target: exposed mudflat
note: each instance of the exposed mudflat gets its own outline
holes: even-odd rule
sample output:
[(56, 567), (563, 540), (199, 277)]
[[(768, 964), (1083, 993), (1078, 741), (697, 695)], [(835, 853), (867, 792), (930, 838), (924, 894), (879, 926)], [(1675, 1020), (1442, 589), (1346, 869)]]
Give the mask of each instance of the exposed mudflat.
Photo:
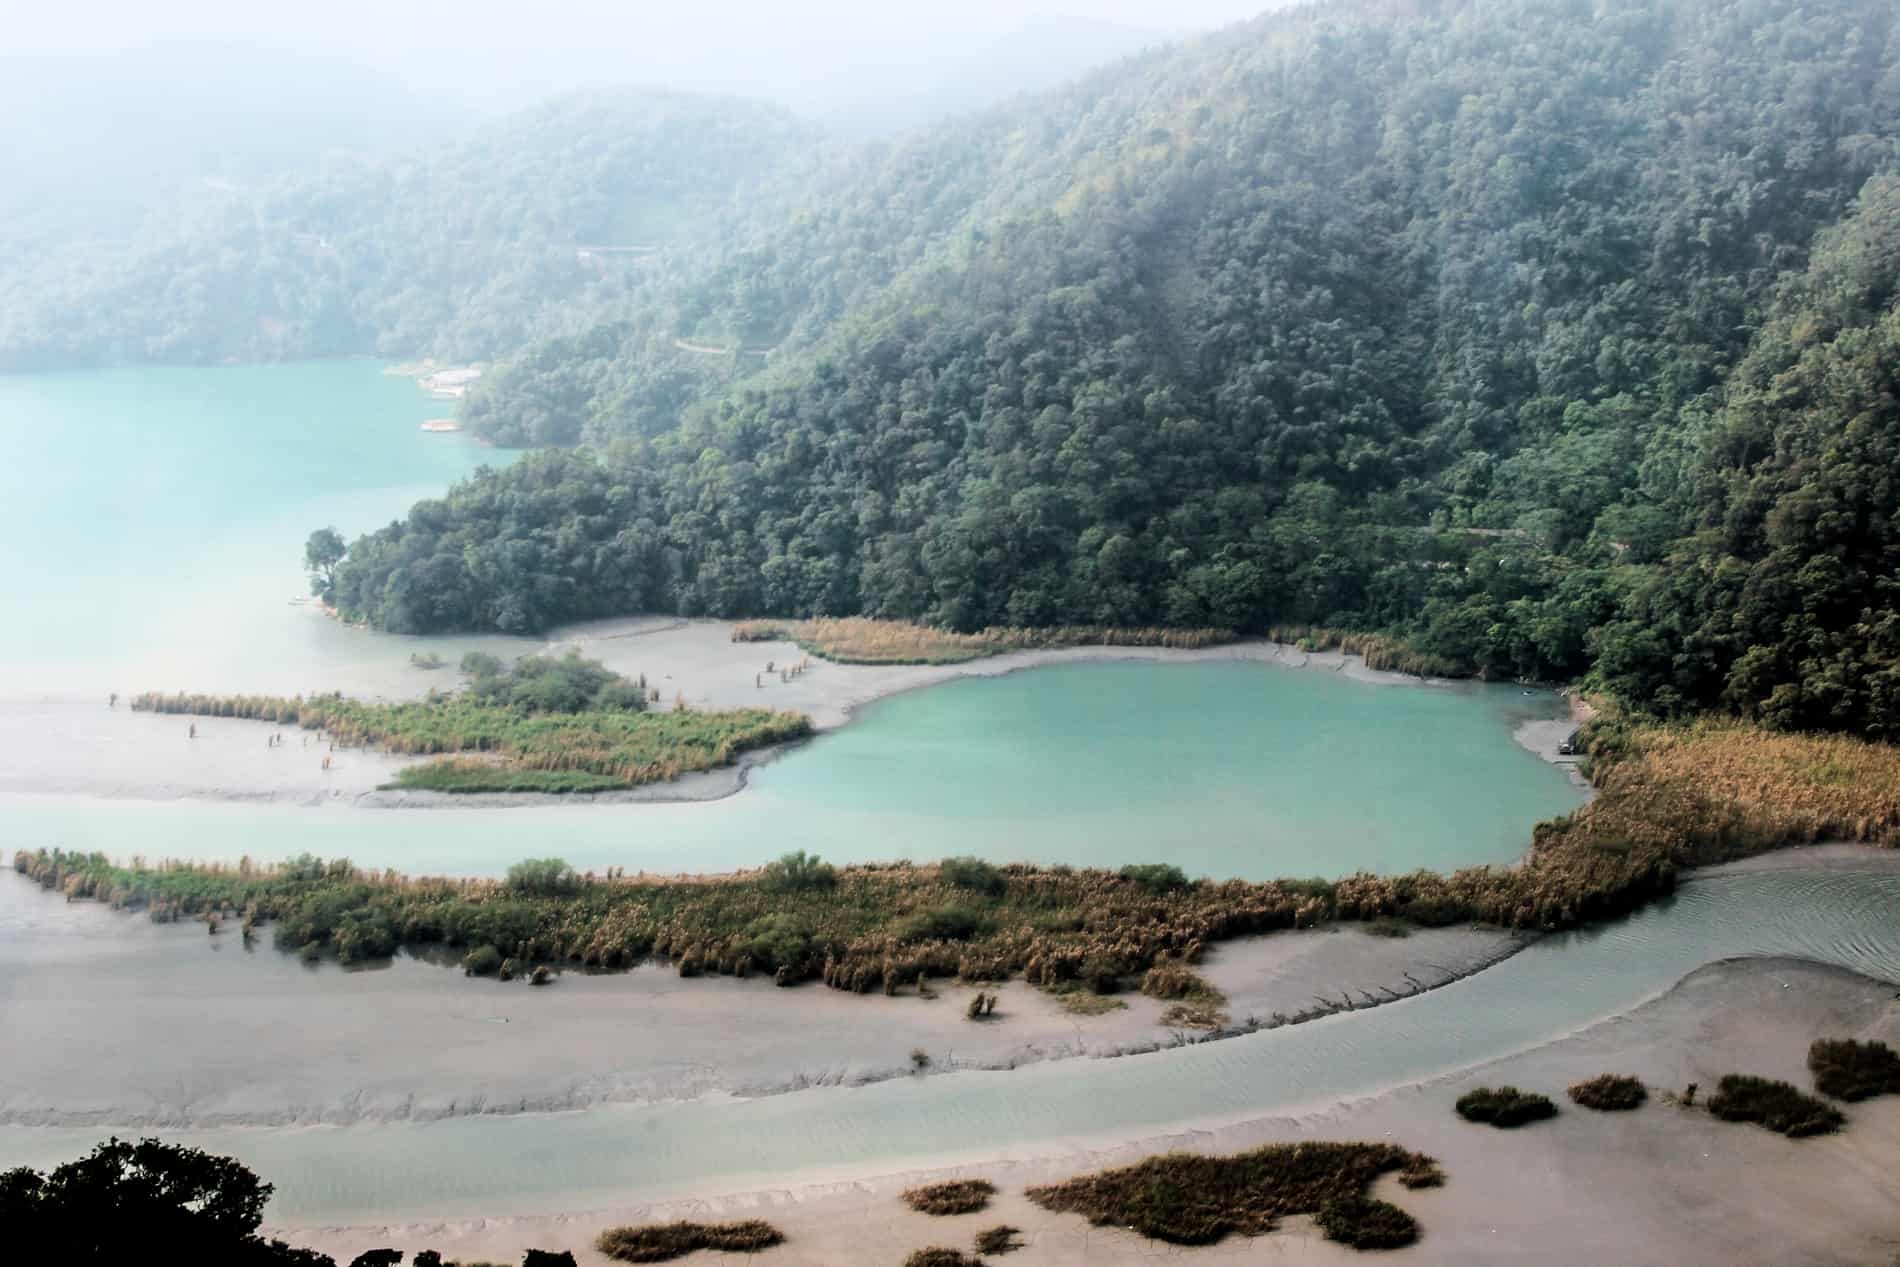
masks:
[[(780, 990), (763, 979), (680, 978), (668, 966), (648, 965), (627, 973), (563, 973), (550, 988), (464, 977), (457, 969), (404, 956), (383, 967), (345, 972), (332, 962), (310, 967), (271, 947), (267, 930), (249, 950), (233, 929), (211, 937), (200, 924), (159, 925), (88, 902), (68, 903), (10, 872), (0, 875), (0, 999), (11, 1022), (0, 1034), (0, 1123), (116, 1127), (377, 1122), (776, 1092), (1149, 1050), (1209, 1037), (1162, 1024), (1163, 1004), (1135, 993), (1120, 995), (1126, 1008), (1080, 1017), (1020, 981), (1003, 985), (995, 1016), (979, 1024), (963, 1016), (971, 988), (941, 982), (937, 998), (856, 996), (814, 984)], [(1374, 937), (1351, 927), (1248, 938), (1216, 946), (1200, 970), (1226, 996), (1231, 1028), (1241, 1030), (1374, 1005), (1456, 980), (1514, 951), (1522, 941), (1502, 933), (1464, 929), (1422, 930), (1402, 939)], [(920, 1075), (911, 1052), (929, 1057)]]
[[(1741, 960), (1697, 970), (1663, 997), (1535, 1050), (1307, 1115), (1259, 1119), (1087, 1153), (1040, 1151), (1025, 1142), (990, 1162), (670, 1203), (516, 1218), (287, 1230), (288, 1236), (345, 1260), (371, 1246), (434, 1247), (450, 1258), (516, 1261), (528, 1247), (572, 1250), (582, 1263), (605, 1263), (590, 1244), (605, 1226), (679, 1218), (765, 1217), (786, 1233), (785, 1245), (746, 1259), (763, 1267), (896, 1264), (920, 1245), (968, 1246), (976, 1231), (1003, 1222), (1022, 1228), (1025, 1247), (1007, 1260), (1028, 1267), (1156, 1262), (1331, 1264), (1366, 1261), (1363, 1256), (1325, 1241), (1302, 1216), (1263, 1238), (1183, 1250), (1041, 1210), (1022, 1197), (1023, 1188), (1170, 1149), (1223, 1152), (1284, 1140), (1389, 1140), (1438, 1157), (1449, 1179), (1441, 1189), (1409, 1193), (1388, 1178), (1374, 1192), (1414, 1213), (1425, 1231), (1420, 1243), (1379, 1260), (1419, 1265), (1624, 1264), (1634, 1267), (1862, 1267), (1893, 1262), (1900, 1248), (1894, 1175), (1900, 1166), (1900, 1097), (1849, 1106), (1850, 1126), (1837, 1136), (1795, 1141), (1667, 1103), (1660, 1092), (1739, 1070), (1806, 1083), (1805, 1051), (1822, 1034), (1900, 1039), (1900, 1006), (1890, 985), (1797, 960)], [(1547, 1092), (1564, 1106), (1554, 1121), (1506, 1133), (1462, 1122), (1450, 1110), (1457, 1096), (1474, 1085), (1503, 1083)], [(898, 1198), (904, 1186), (954, 1175), (985, 1176), (1001, 1189), (989, 1209), (977, 1215), (937, 1219), (911, 1212)], [(1632, 1113), (1596, 1114), (1571, 1106), (1561, 1089), (1598, 1072), (1635, 1073), (1653, 1088), (1650, 1104)]]

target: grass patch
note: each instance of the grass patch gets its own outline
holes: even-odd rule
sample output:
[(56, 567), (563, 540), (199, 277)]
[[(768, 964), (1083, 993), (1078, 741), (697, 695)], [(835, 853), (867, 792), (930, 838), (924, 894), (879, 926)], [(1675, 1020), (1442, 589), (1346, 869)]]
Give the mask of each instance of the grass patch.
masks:
[(1064, 1011), (1073, 1015), (1088, 1016), (1098, 1016), (1127, 1008), (1126, 1002), (1111, 995), (1100, 994), (1092, 990), (1083, 988), (1072, 988), (1055, 993)]
[(1022, 1247), (1019, 1228), (1007, 1225), (1000, 1225), (980, 1232), (975, 1238), (974, 1247), (978, 1254), (1004, 1255)]
[(1488, 1125), (1501, 1129), (1509, 1129), (1556, 1116), (1558, 1107), (1545, 1095), (1521, 1091), (1513, 1086), (1475, 1088), (1459, 1098), (1455, 1106), (1458, 1115), (1469, 1121)]
[(730, 633), (734, 642), (791, 641), (809, 654), (843, 664), (954, 664), (1012, 651), (1097, 645), (1141, 647), (1200, 648), (1234, 640), (1234, 631), (1222, 629), (1116, 628), (1096, 626), (1033, 628), (992, 627), (970, 635), (904, 622), (857, 617), (789, 621), (757, 620), (737, 622)]
[(1431, 1158), (1384, 1143), (1302, 1143), (1271, 1145), (1228, 1157), (1175, 1153), (1151, 1158), (1140, 1163), (1027, 1190), (1028, 1199), (1051, 1211), (1080, 1213), (1094, 1225), (1126, 1227), (1152, 1239), (1183, 1245), (1208, 1245), (1234, 1234), (1253, 1236), (1269, 1233), (1285, 1215), (1318, 1214), (1329, 1205), (1336, 1207), (1328, 1237), (1352, 1245), (1357, 1237), (1390, 1237), (1403, 1226), (1408, 1238), (1389, 1242), (1404, 1245), (1417, 1237), (1417, 1227), (1401, 1209), (1366, 1198), (1367, 1189), (1382, 1175), (1397, 1171), (1406, 1187), (1427, 1187), (1442, 1182), (1442, 1173)]
[(988, 1180), (974, 1179), (950, 1181), (908, 1189), (902, 1194), (903, 1200), (913, 1209), (926, 1214), (943, 1216), (973, 1213), (985, 1208), (997, 1189)]
[(1846, 1118), (1838, 1109), (1800, 1091), (1789, 1083), (1747, 1075), (1732, 1074), (1721, 1077), (1715, 1093), (1708, 1097), (1707, 1108), (1712, 1115), (1724, 1121), (1754, 1123), (1791, 1138), (1800, 1138), (1831, 1133), (1844, 1125)]
[(668, 1261), (699, 1250), (713, 1250), (725, 1253), (755, 1253), (779, 1245), (786, 1239), (774, 1226), (760, 1219), (712, 1224), (683, 1221), (664, 1224), (616, 1227), (604, 1231), (596, 1238), (595, 1248), (605, 1256), (622, 1262), (643, 1263)]
[(661, 782), (731, 764), (743, 752), (805, 737), (812, 723), (801, 714), (754, 709), (718, 712), (648, 711), (648, 689), (575, 656), (552, 659), (526, 657), (506, 671), (491, 657), (473, 655), (475, 678), (465, 691), (400, 702), (364, 702), (333, 694), (303, 698), (145, 693), (132, 700), (133, 709), (168, 714), (262, 720), (319, 732), (339, 747), (375, 747), (387, 753), (438, 757), (400, 771), (391, 787), (454, 793), (501, 792), (585, 793)]
[(1885, 1094), (1900, 1094), (1900, 1055), (1883, 1042), (1821, 1039), (1811, 1045), (1807, 1062), (1818, 1091), (1832, 1098), (1853, 1102)]
[(1391, 939), (1402, 939), (1411, 936), (1412, 926), (1405, 920), (1389, 916), (1384, 916), (1365, 922), (1360, 929), (1368, 935)]
[(985, 1267), (981, 1260), (956, 1249), (945, 1247), (926, 1247), (913, 1251), (905, 1260), (904, 1267)]
[(1581, 1107), (1603, 1112), (1634, 1110), (1642, 1106), (1648, 1098), (1647, 1089), (1640, 1079), (1623, 1075), (1603, 1074), (1574, 1084), (1567, 1089), (1568, 1097)]

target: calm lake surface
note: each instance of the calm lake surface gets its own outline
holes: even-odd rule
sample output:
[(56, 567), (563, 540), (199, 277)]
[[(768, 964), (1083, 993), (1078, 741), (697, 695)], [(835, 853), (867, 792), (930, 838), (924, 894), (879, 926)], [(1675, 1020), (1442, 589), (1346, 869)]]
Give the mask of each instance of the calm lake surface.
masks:
[[(587, 1209), (804, 1182), (875, 1162), (885, 1171), (996, 1155), (1022, 1143), (1074, 1146), (1309, 1107), (1436, 1075), (1545, 1042), (1656, 995), (1708, 961), (1745, 955), (1801, 957), (1900, 983), (1900, 875), (1786, 871), (1735, 875), (1690, 882), (1675, 897), (1616, 924), (1544, 940), (1497, 966), (1425, 996), (1292, 1027), (1154, 1055), (1036, 1065), (1004, 1073), (968, 1073), (799, 1092), (746, 1101), (709, 1101), (381, 1125), (154, 1132), (245, 1160), (278, 1187), (267, 1216), (273, 1222), (359, 1222)], [(104, 1124), (89, 1128), (0, 1127), (0, 1164), (46, 1165), (78, 1155), (100, 1137)], [(204, 936), (177, 927), (178, 955), (154, 953), (148, 970), (176, 982), (182, 955), (205, 956)], [(14, 915), (0, 923), (0, 958), (13, 959), (35, 916), (12, 902)], [(99, 911), (102, 928), (119, 918)]]
[(423, 434), (418, 424), (449, 411), (409, 379), (382, 374), (376, 361), (350, 360), (210, 369), (139, 369), (0, 378), (0, 584), (11, 616), (0, 624), (0, 694), (96, 693), (243, 677), (292, 661), (314, 671), (381, 653), (406, 663), (405, 640), (365, 640), (289, 599), (309, 593), (301, 567), (303, 541), (315, 527), (336, 526), (347, 538), (378, 526), (481, 466), (510, 460), (457, 434)]
[(558, 854), (583, 870), (620, 866), (663, 873), (750, 868), (797, 847), (843, 862), (962, 855), (1104, 867), (1165, 859), (1196, 875), (1260, 879), (1509, 862), (1524, 853), (1533, 823), (1574, 808), (1580, 796), (1566, 776), (1512, 741), (1511, 727), (1525, 716), (1549, 717), (1557, 700), (1500, 687), (1374, 687), (1326, 673), (1247, 663), (1191, 665), (1075, 664), (933, 687), (877, 702), (852, 721), (754, 772), (747, 791), (709, 804), (560, 804), (500, 809), (319, 809), (190, 801), (154, 803), (26, 797), (0, 802), (10, 844), (104, 851), (115, 856), (279, 859), (305, 852), (416, 873), (499, 874), (521, 857)]

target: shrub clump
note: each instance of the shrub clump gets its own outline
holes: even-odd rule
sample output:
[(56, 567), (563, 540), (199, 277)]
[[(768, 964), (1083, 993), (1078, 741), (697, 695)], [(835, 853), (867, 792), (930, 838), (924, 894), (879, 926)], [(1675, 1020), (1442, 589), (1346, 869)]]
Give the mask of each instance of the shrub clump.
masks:
[(997, 867), (983, 860), (972, 857), (945, 858), (940, 865), (940, 875), (944, 881), (956, 887), (991, 895), (1001, 894), (1006, 884), (1005, 877)]
[(1846, 1119), (1838, 1109), (1800, 1091), (1788, 1083), (1749, 1075), (1730, 1074), (1721, 1078), (1715, 1093), (1708, 1098), (1707, 1107), (1711, 1114), (1725, 1121), (1755, 1123), (1792, 1139), (1830, 1133), (1842, 1126)]
[(1487, 1124), (1502, 1130), (1554, 1117), (1558, 1108), (1547, 1096), (1522, 1091), (1510, 1086), (1496, 1088), (1478, 1087), (1460, 1097), (1455, 1106), (1458, 1114), (1469, 1121)]
[(974, 1179), (950, 1181), (913, 1188), (903, 1192), (903, 1200), (913, 1209), (926, 1214), (941, 1216), (974, 1213), (984, 1208), (995, 1193), (995, 1186), (987, 1180)]
[(462, 964), (465, 975), (476, 976), (495, 975), (503, 965), (503, 958), (498, 949), (492, 945), (484, 944), (473, 949), (464, 956)]
[(1570, 1099), (1580, 1106), (1598, 1111), (1629, 1111), (1640, 1107), (1647, 1099), (1647, 1090), (1641, 1080), (1632, 1076), (1603, 1074), (1576, 1083), (1569, 1087), (1567, 1093)]
[(1818, 1091), (1833, 1098), (1853, 1102), (1885, 1094), (1900, 1094), (1900, 1055), (1883, 1042), (1822, 1039), (1811, 1045), (1807, 1061)]
[(981, 1260), (956, 1249), (944, 1247), (926, 1247), (914, 1251), (906, 1258), (904, 1267), (985, 1267)]
[(977, 1253), (999, 1255), (1006, 1254), (1022, 1247), (1020, 1239), (1020, 1229), (1009, 1225), (1001, 1225), (981, 1231), (975, 1238), (974, 1247)]
[(1397, 1222), (1376, 1209), (1339, 1203), (1361, 1199), (1379, 1176), (1396, 1171), (1405, 1187), (1435, 1187), (1444, 1177), (1433, 1159), (1389, 1144), (1310, 1142), (1267, 1146), (1224, 1158), (1178, 1153), (1154, 1157), (1137, 1164), (1027, 1190), (1028, 1199), (1051, 1211), (1083, 1213), (1095, 1226), (1123, 1226), (1153, 1239), (1184, 1245), (1211, 1245), (1231, 1234), (1254, 1236), (1271, 1232), (1282, 1216), (1319, 1213), (1330, 1204), (1338, 1207), (1326, 1235), (1352, 1245), (1354, 1237), (1394, 1232)]
[(743, 1253), (759, 1252), (783, 1243), (784, 1237), (774, 1226), (760, 1219), (710, 1224), (686, 1221), (642, 1226), (626, 1226), (608, 1229), (596, 1238), (595, 1247), (601, 1253), (618, 1261), (640, 1263), (667, 1261), (701, 1249)]
[(1316, 1224), (1328, 1239), (1362, 1250), (1400, 1248), (1411, 1244), (1418, 1239), (1418, 1225), (1410, 1214), (1389, 1202), (1362, 1195), (1354, 1195), (1327, 1200), (1315, 1214)]

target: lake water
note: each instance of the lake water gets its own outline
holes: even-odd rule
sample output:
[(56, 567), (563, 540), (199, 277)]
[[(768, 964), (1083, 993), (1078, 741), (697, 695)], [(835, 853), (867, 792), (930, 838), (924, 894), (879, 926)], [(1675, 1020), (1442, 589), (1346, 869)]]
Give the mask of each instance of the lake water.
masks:
[(748, 868), (797, 847), (843, 862), (974, 854), (995, 860), (1106, 866), (1167, 860), (1196, 875), (1258, 879), (1510, 862), (1525, 851), (1534, 822), (1573, 809), (1580, 797), (1566, 776), (1511, 740), (1516, 720), (1551, 714), (1556, 698), (1497, 687), (1375, 687), (1326, 673), (1240, 662), (1193, 665), (1077, 664), (939, 686), (877, 702), (852, 721), (753, 773), (748, 790), (715, 803), (551, 805), (502, 809), (317, 809), (188, 801), (157, 803), (24, 797), (0, 802), (9, 842), (161, 857), (277, 859), (307, 852), (416, 873), (499, 874), (522, 857), (556, 853), (583, 870), (620, 866), (663, 873)]
[(457, 434), (423, 434), (418, 424), (445, 412), (409, 379), (381, 374), (375, 362), (357, 360), (210, 369), (141, 369), (0, 378), (0, 585), (10, 617), (0, 624), (0, 695), (133, 690), (229, 677), (292, 663), (313, 671), (379, 654), (406, 662), (402, 640), (367, 641), (289, 600), (309, 593), (301, 567), (303, 541), (314, 528), (333, 525), (349, 537), (378, 526), (480, 466), (509, 460)]
[[(1235, 1039), (1152, 1055), (1032, 1066), (1004, 1073), (968, 1073), (799, 1092), (748, 1101), (710, 1101), (382, 1125), (155, 1132), (244, 1160), (277, 1185), (270, 1220), (371, 1222), (410, 1217), (496, 1216), (549, 1208), (577, 1210), (810, 1181), (873, 1162), (886, 1172), (1008, 1152), (1016, 1144), (1059, 1141), (1074, 1147), (1318, 1105), (1429, 1077), (1548, 1041), (1656, 995), (1708, 961), (1744, 955), (1801, 957), (1900, 983), (1900, 876), (1789, 870), (1695, 880), (1670, 899), (1616, 924), (1543, 940), (1502, 964), (1433, 993), (1385, 1006)], [(50, 1164), (85, 1151), (104, 1125), (88, 1129), (0, 1127), (0, 1164)], [(176, 928), (177, 937), (201, 956), (203, 936)], [(153, 972), (175, 972), (167, 957), (154, 956)]]

